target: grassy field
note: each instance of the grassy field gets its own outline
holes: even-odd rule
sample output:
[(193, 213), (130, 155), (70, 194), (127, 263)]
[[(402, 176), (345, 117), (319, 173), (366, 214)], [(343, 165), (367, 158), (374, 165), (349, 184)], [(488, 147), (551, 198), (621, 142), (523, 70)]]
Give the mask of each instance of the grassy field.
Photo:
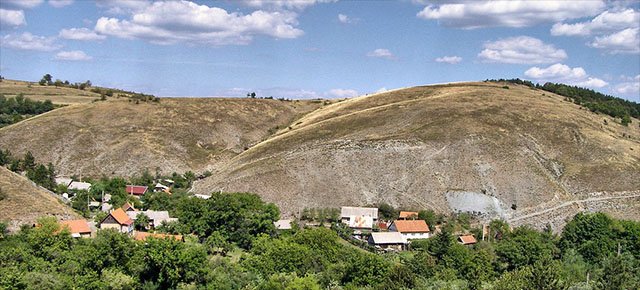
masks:
[(0, 166), (0, 189), (5, 197), (0, 202), (0, 221), (8, 222), (10, 231), (15, 231), (23, 224), (34, 224), (38, 218), (44, 216), (54, 216), (60, 219), (70, 219), (79, 218), (81, 217), (55, 196), (30, 181), (25, 177), (16, 174)]
[(85, 90), (81, 90), (72, 88), (49, 86), (41, 86), (36, 82), (29, 82), (3, 79), (0, 83), (0, 93), (8, 97), (14, 97), (20, 93), (30, 99), (39, 101), (50, 100), (55, 104), (62, 104), (66, 105), (84, 103), (89, 103), (100, 98), (100, 94), (92, 92), (89, 89)]

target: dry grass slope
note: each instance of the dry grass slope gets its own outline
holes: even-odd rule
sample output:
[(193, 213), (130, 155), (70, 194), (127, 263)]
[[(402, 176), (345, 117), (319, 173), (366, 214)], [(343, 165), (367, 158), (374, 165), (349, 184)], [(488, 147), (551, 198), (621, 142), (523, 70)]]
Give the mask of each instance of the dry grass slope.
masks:
[(41, 86), (36, 82), (30, 82), (11, 80), (2, 80), (0, 83), (0, 93), (8, 97), (14, 97), (19, 94), (23, 94), (27, 98), (39, 101), (50, 100), (55, 104), (61, 104), (66, 105), (84, 103), (89, 103), (100, 98), (100, 94), (92, 92), (88, 89), (84, 90), (63, 87), (47, 86)]
[[(453, 204), (447, 194), (469, 192), (497, 198), (501, 202), (497, 210), (506, 218), (517, 216), (519, 212), (545, 202), (553, 203), (573, 199), (575, 195), (600, 191), (615, 192), (640, 190), (640, 132), (637, 119), (628, 127), (624, 127), (608, 116), (592, 113), (551, 93), (511, 84), (509, 89), (502, 89), (503, 84), (487, 83), (458, 84), (417, 87), (357, 98), (334, 104), (312, 112), (294, 124), (293, 129), (263, 142), (232, 159), (210, 178), (196, 184), (196, 192), (203, 193), (218, 191), (255, 191), (269, 201), (275, 202), (286, 212), (296, 212), (305, 207), (317, 207), (370, 204), (382, 201), (407, 208), (429, 208), (447, 212), (460, 205)], [(516, 211), (509, 209), (513, 203), (518, 207)]]
[(12, 172), (3, 167), (0, 167), (0, 188), (6, 197), (0, 201), (0, 221), (8, 222), (10, 231), (15, 231), (23, 224), (31, 224), (35, 223), (37, 219), (43, 216), (54, 216), (62, 220), (79, 218), (81, 217), (49, 192), (36, 185), (27, 179)]
[(215, 99), (176, 98), (162, 100), (158, 103), (153, 102), (136, 104), (122, 100), (81, 104), (64, 107), (0, 129), (0, 148), (7, 148), (20, 157), (29, 149), (40, 163), (52, 162), (61, 175), (106, 176), (129, 176), (138, 174), (147, 168), (153, 174), (158, 167), (164, 173), (193, 171), (198, 172), (215, 168), (218, 163), (229, 159), (244, 151), (248, 147), (265, 139), (275, 130), (276, 125), (283, 129), (295, 119), (323, 104), (306, 101), (286, 102), (274, 100), (246, 99)]

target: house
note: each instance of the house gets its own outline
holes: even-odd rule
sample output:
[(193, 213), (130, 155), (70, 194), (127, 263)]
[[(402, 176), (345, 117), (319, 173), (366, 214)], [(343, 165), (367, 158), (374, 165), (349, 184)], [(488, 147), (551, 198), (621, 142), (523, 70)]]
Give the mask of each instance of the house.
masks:
[(124, 202), (126, 203), (121, 207), (125, 212), (137, 211), (134, 207), (133, 205), (128, 202)]
[(68, 187), (71, 182), (74, 181), (70, 178), (66, 177), (56, 177), (54, 180), (57, 186), (58, 185), (63, 185)]
[(406, 211), (400, 211), (399, 217), (399, 221), (400, 220), (417, 219), (418, 217), (418, 212)]
[(399, 251), (404, 249), (407, 244), (407, 241), (400, 232), (372, 232), (368, 239), (368, 243), (373, 246), (377, 248), (386, 250), (388, 249), (393, 250), (397, 250)]
[(427, 224), (424, 220), (395, 220), (389, 228), (390, 231), (398, 232), (401, 233), (404, 238), (408, 240), (415, 239), (425, 239), (430, 237), (430, 232), (429, 228)]
[(117, 209), (112, 211), (100, 222), (100, 229), (115, 229), (122, 233), (126, 233), (130, 234), (133, 230), (133, 226), (134, 222), (133, 222), (122, 208)]
[(157, 183), (154, 187), (154, 192), (164, 192), (162, 191), (167, 192), (169, 189), (170, 188), (160, 183)]
[(378, 221), (378, 208), (352, 207), (341, 207), (341, 221), (346, 224), (351, 228), (358, 229), (372, 229), (373, 225)]
[(71, 190), (84, 190), (89, 191), (91, 187), (91, 184), (86, 182), (73, 181), (68, 185), (68, 189)]
[(148, 188), (147, 186), (128, 185), (126, 187), (126, 193), (131, 195), (140, 196), (144, 195), (147, 192)]
[(146, 215), (149, 219), (149, 228), (154, 228), (161, 225), (164, 222), (168, 223), (169, 222), (177, 221), (179, 219), (170, 217), (168, 211), (158, 211), (149, 210), (145, 211), (130, 211), (126, 212), (129, 218), (135, 221), (138, 214), (142, 214)]
[(282, 220), (275, 221), (274, 224), (276, 230), (291, 230), (292, 228), (291, 224), (292, 220), (288, 219), (280, 219)]
[(169, 234), (153, 233), (136, 231), (134, 235), (134, 239), (136, 240), (143, 241), (150, 237), (154, 238), (163, 239), (174, 239), (179, 241), (183, 241), (183, 236), (181, 235), (173, 235)]
[(458, 236), (458, 242), (462, 244), (463, 245), (472, 245), (477, 243), (477, 241), (473, 235), (469, 234), (470, 235), (462, 235)]
[(81, 219), (79, 220), (70, 220), (60, 221), (61, 226), (68, 229), (73, 237), (78, 238), (83, 237), (81, 238), (86, 238), (91, 237), (91, 230), (87, 221), (88, 220)]

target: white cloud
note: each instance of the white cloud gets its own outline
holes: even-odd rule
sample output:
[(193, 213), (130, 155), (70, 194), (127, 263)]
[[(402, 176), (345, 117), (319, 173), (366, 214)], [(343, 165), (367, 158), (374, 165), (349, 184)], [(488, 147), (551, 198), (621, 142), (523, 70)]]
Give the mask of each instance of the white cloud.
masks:
[(296, 38), (305, 33), (296, 27), (298, 23), (296, 13), (285, 11), (268, 12), (259, 10), (250, 14), (244, 15), (237, 12), (229, 13), (224, 9), (202, 5), (187, 1), (180, 2), (156, 2), (134, 13), (130, 20), (103, 17), (97, 20), (95, 31), (100, 34), (130, 39), (141, 39), (160, 44), (172, 44), (181, 42), (213, 45), (246, 44), (250, 43), (255, 35), (265, 35), (277, 38)]
[(247, 6), (259, 8), (282, 9), (292, 9), (301, 10), (319, 3), (326, 3), (335, 2), (338, 0), (242, 0)]
[(640, 53), (640, 28), (629, 28), (610, 35), (600, 37), (596, 37), (594, 41), (590, 43), (590, 46), (597, 48), (606, 50), (613, 54), (624, 53)]
[(347, 15), (343, 14), (338, 14), (338, 18), (339, 22), (346, 24), (351, 23), (351, 20)]
[(59, 8), (73, 4), (74, 0), (50, 0), (48, 1), (49, 5), (50, 5), (56, 8)]
[(615, 12), (605, 11), (590, 21), (586, 22), (581, 22), (573, 24), (559, 23), (554, 24), (551, 30), (551, 34), (555, 36), (587, 36), (591, 35), (617, 31), (629, 28), (640, 27), (640, 12), (629, 9), (620, 11)]
[(46, 51), (52, 51), (56, 50), (61, 47), (55, 43), (55, 38), (51, 37), (35, 36), (30, 33), (26, 32), (19, 35), (13, 34), (6, 35), (2, 38), (1, 45), (5, 47), (14, 49), (23, 50)]
[(56, 54), (55, 57), (56, 60), (73, 61), (88, 61), (92, 59), (92, 57), (87, 55), (86, 54), (86, 53), (82, 51), (77, 50), (75, 51), (61, 51)]
[(398, 58), (391, 52), (387, 49), (378, 48), (368, 53), (367, 54), (368, 57), (383, 58), (391, 60), (394, 60)]
[(585, 87), (600, 88), (608, 85), (608, 83), (601, 79), (589, 76), (583, 68), (581, 67), (572, 68), (563, 64), (557, 63), (545, 68), (533, 67), (525, 71), (524, 75), (530, 78), (538, 80), (556, 82), (560, 82)]
[(389, 90), (385, 87), (383, 87), (379, 89), (374, 93), (383, 93)]
[(359, 94), (356, 90), (350, 89), (331, 89), (325, 94), (330, 97), (343, 98), (348, 98), (358, 96)]
[(69, 29), (62, 29), (59, 33), (60, 38), (75, 40), (84, 40), (88, 41), (95, 40), (102, 40), (106, 38), (106, 36), (97, 34), (95, 31), (85, 28), (73, 28)]
[(443, 26), (470, 29), (489, 27), (527, 27), (543, 23), (555, 22), (591, 16), (598, 14), (606, 7), (605, 2), (601, 0), (587, 1), (578, 3), (571, 1), (540, 1), (510, 0), (478, 1), (452, 1), (455, 3), (447, 3), (436, 5), (428, 5), (416, 15), (420, 18), (439, 21)]
[(633, 78), (628, 78), (627, 82), (620, 83), (614, 87), (614, 91), (622, 95), (628, 96), (632, 96), (637, 98), (636, 101), (640, 101), (640, 74), (638, 75), (637, 75)]
[(102, 8), (107, 9), (106, 12), (110, 14), (117, 14), (115, 15), (124, 14), (128, 14), (136, 12), (142, 10), (151, 5), (151, 2), (147, 0), (95, 0), (98, 7)]
[(0, 7), (6, 7), (10, 9), (28, 9), (33, 8), (43, 3), (45, 1), (43, 0), (4, 0), (0, 1)]
[(462, 61), (462, 57), (456, 56), (443, 56), (445, 57), (440, 57), (435, 59), (436, 62), (452, 64), (456, 64), (461, 62)]
[(483, 48), (486, 48), (477, 55), (482, 61), (487, 62), (518, 64), (538, 64), (558, 62), (567, 58), (566, 52), (561, 49), (556, 49), (553, 45), (547, 44), (538, 39), (526, 36), (518, 36), (485, 43)]
[(26, 23), (24, 12), (21, 10), (9, 10), (0, 8), (0, 25), (3, 26), (16, 26), (25, 25)]

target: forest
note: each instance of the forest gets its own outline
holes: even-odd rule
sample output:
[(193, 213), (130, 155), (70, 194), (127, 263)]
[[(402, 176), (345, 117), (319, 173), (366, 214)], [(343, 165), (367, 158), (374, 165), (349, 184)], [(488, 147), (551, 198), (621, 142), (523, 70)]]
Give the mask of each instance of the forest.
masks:
[(410, 251), (374, 253), (348, 243), (341, 236), (349, 229), (338, 223), (326, 226), (299, 228), (296, 223), (291, 231), (276, 231), (272, 222), (279, 218), (279, 209), (273, 204), (263, 202), (258, 195), (247, 193), (213, 193), (210, 199), (193, 198), (183, 194), (167, 195), (160, 192), (158, 196), (145, 196), (145, 207), (160, 210), (170, 210), (180, 221), (161, 226), (159, 231), (184, 234), (184, 241), (150, 238), (145, 241), (138, 241), (112, 230), (99, 230), (95, 238), (75, 239), (52, 218), (42, 218), (35, 227), (25, 226), (15, 235), (0, 234), (0, 288), (5, 289), (638, 289), (640, 285), (640, 222), (613, 219), (604, 213), (580, 213), (571, 220), (560, 234), (554, 234), (550, 229), (540, 232), (528, 227), (510, 228), (505, 222), (497, 220), (491, 223), (491, 235), (472, 246), (463, 246), (455, 240), (455, 219), (444, 218), (440, 226), (442, 230), (432, 238), (412, 242)]
[(34, 101), (24, 97), (21, 93), (15, 97), (6, 97), (0, 94), (0, 128), (20, 121), (32, 116), (40, 114), (54, 109), (55, 107), (50, 100), (40, 101)]

